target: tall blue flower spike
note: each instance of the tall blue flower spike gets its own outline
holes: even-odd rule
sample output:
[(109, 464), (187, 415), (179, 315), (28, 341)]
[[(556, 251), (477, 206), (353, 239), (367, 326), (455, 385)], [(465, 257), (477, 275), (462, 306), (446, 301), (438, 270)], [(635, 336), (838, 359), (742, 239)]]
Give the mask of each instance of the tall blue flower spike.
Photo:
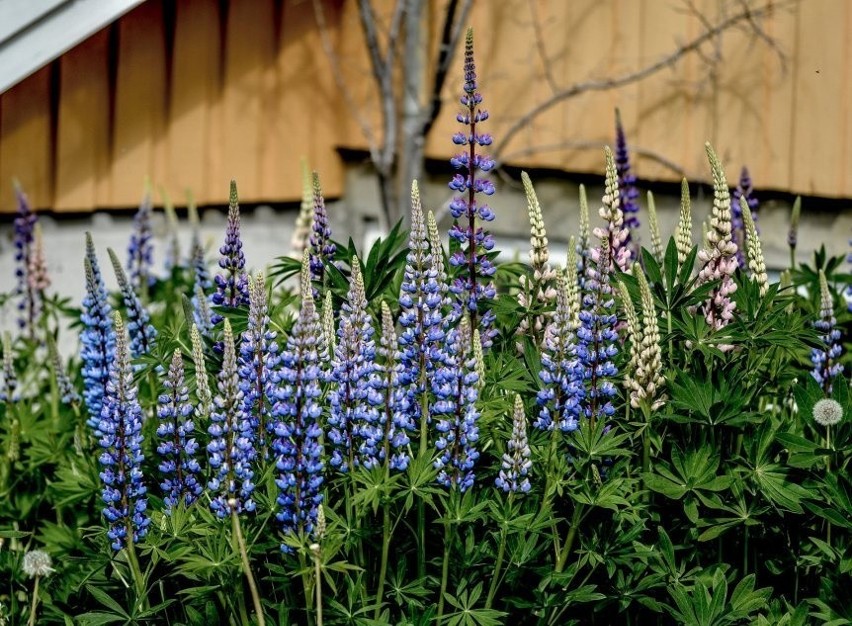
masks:
[(150, 193), (146, 192), (134, 217), (133, 229), (128, 247), (128, 255), (127, 268), (132, 286), (137, 292), (145, 294), (155, 280), (152, 272), (153, 262), (153, 250), (151, 221), (152, 205)]
[[(313, 281), (322, 284), (325, 276), (325, 266), (332, 261), (337, 248), (331, 239), (331, 231), (318, 173), (313, 171), (312, 176), (313, 210), (313, 220), (309, 242), (311, 276)], [(313, 297), (317, 298), (319, 294), (315, 292)]]
[(90, 234), (86, 232), (86, 255), (84, 261), (86, 284), (86, 295), (83, 300), (81, 319), (83, 326), (80, 337), (81, 348), (82, 374), (84, 385), (83, 396), (85, 400), (89, 416), (87, 423), (92, 429), (97, 428), (103, 404), (103, 399), (109, 376), (110, 364), (115, 360), (115, 335), (112, 322), (112, 311), (95, 252), (94, 245)]
[(19, 313), (18, 322), (19, 328), (27, 331), (30, 337), (34, 338), (36, 322), (41, 309), (41, 294), (33, 286), (30, 276), (30, 270), (37, 219), (36, 214), (32, 211), (26, 195), (16, 183), (15, 188), (18, 210), (13, 221), (13, 236), (16, 285), (14, 294), (21, 298), (17, 306)]
[(844, 370), (840, 358), (842, 352), (841, 337), (841, 331), (837, 328), (832, 295), (829, 289), (826, 277), (822, 269), (820, 271), (819, 277), (820, 291), (820, 317), (813, 324), (819, 333), (822, 346), (812, 349), (811, 360), (813, 364), (812, 375), (828, 396), (831, 392), (833, 379)]
[[(280, 366), (275, 375), (277, 393), (273, 413), (275, 420), (275, 435), (274, 448), (278, 473), (276, 484), (279, 490), (277, 501), (279, 508), (276, 516), (286, 534), (303, 532), (309, 534), (314, 532), (317, 521), (318, 508), (323, 500), (321, 492), (324, 468), (320, 419), (322, 413), (321, 396), (322, 371), (320, 366), (319, 347), (323, 342), (321, 325), (314, 302), (311, 281), (309, 252), (305, 250), (302, 263), (301, 282), (301, 306), (298, 318), (281, 353)], [(282, 545), (282, 550), (289, 551), (288, 547)]]
[(529, 491), (531, 487), (528, 476), (529, 471), (532, 467), (531, 454), (527, 436), (527, 423), (522, 400), (519, 394), (515, 394), (513, 414), (513, 428), (512, 435), (507, 444), (507, 451), (503, 454), (500, 471), (495, 483), (497, 487), (505, 492), (518, 492), (525, 493)]
[(638, 216), (639, 208), (638, 199), (640, 194), (636, 186), (636, 177), (632, 174), (628, 148), (619, 110), (616, 108), (616, 134), (615, 157), (620, 204), (621, 209), (624, 215), (624, 226), (628, 231), (628, 235), (624, 245), (631, 250), (631, 259), (637, 259), (639, 250), (638, 242), (633, 243), (633, 235), (641, 225)]
[[(211, 303), (222, 307), (235, 308), (249, 304), (248, 283), (248, 277), (245, 270), (245, 257), (242, 249), (243, 245), (240, 236), (240, 212), (236, 182), (232, 180), (230, 186), (228, 218), (224, 243), (219, 249), (220, 255), (219, 266), (222, 271), (215, 276), (216, 291), (211, 295)], [(214, 325), (219, 324), (223, 318), (220, 314), (214, 313), (211, 318)]]
[(483, 97), (478, 91), (473, 48), (473, 30), (469, 29), (466, 36), (464, 59), (464, 87), (460, 101), (465, 110), (457, 116), (458, 122), (466, 127), (464, 132), (458, 132), (453, 137), (454, 144), (467, 147), (467, 151), (455, 155), (450, 161), (457, 172), (448, 186), (457, 194), (448, 206), (454, 220), (448, 235), (460, 243), (460, 248), (450, 258), (450, 264), (461, 269), (460, 275), (452, 282), (450, 289), (455, 296), (454, 311), (457, 320), (466, 313), (471, 317), (471, 327), (480, 329), (484, 348), (490, 347), (496, 334), (493, 324), (495, 317), (493, 311), (487, 310), (480, 314), (480, 304), (495, 297), (496, 291), (492, 278), (496, 270), (488, 255), (495, 245), (490, 232), (477, 225), (477, 220), (492, 222), (495, 216), (488, 205), (480, 202), (477, 198), (492, 195), (495, 190), (493, 183), (486, 178), (477, 178), (477, 173), (486, 174), (496, 164), (489, 156), (477, 153), (477, 148), (491, 145), (493, 140), (490, 134), (478, 132), (477, 126), (489, 118), (487, 111), (479, 109)]
[(382, 330), (378, 353), (382, 360), (381, 365), (377, 368), (376, 379), (374, 386), (383, 398), (383, 405), (380, 411), (379, 425), (382, 430), (382, 446), (379, 458), (393, 469), (403, 471), (407, 468), (410, 460), (409, 446), (410, 442), (409, 433), (415, 431), (415, 423), (407, 391), (400, 383), (404, 368), (399, 359), (400, 353), (392, 315), (387, 303), (382, 301)]
[(197, 500), (203, 490), (199, 480), (201, 469), (196, 457), (199, 446), (194, 437), (194, 424), (192, 417), (195, 409), (189, 401), (189, 390), (185, 383), (184, 365), (180, 349), (175, 349), (164, 385), (166, 392), (158, 397), (158, 417), (160, 422), (157, 431), (158, 441), (157, 452), (160, 457), (159, 469), (164, 478), (161, 484), (167, 513), (182, 501), (187, 507)]
[(133, 358), (150, 353), (155, 343), (157, 332), (150, 320), (150, 316), (129, 281), (116, 254), (112, 249), (108, 247), (108, 252), (116, 275), (127, 317), (127, 328), (130, 338), (130, 351)]
[(229, 319), (224, 319), (223, 362), (218, 378), (217, 392), (211, 413), (209, 430), (210, 439), (207, 448), (212, 477), (207, 484), (211, 494), (210, 508), (220, 519), (230, 516), (232, 509), (238, 513), (255, 511), (255, 504), (251, 497), (254, 490), (252, 465), (256, 457), (250, 422), (243, 409), (243, 393), (240, 389), (236, 361), (234, 338)]
[(732, 191), (731, 216), (732, 238), (737, 247), (737, 258), (739, 267), (743, 269), (747, 268), (746, 249), (746, 235), (742, 210), (740, 206), (740, 198), (745, 198), (753, 219), (756, 223), (759, 204), (758, 200), (754, 195), (753, 183), (747, 168), (743, 165), (737, 187)]
[(117, 311), (114, 315), (115, 333), (115, 357), (110, 363), (109, 377), (100, 417), (95, 434), (103, 451), (99, 458), (102, 469), (100, 477), (103, 484), (102, 499), (105, 506), (103, 514), (109, 524), (108, 536), (111, 541), (111, 546), (116, 552), (126, 545), (129, 536), (136, 543), (146, 535), (150, 520), (147, 514), (147, 490), (143, 481), (142, 465), (144, 458), (142, 451), (142, 411), (138, 401), (138, 389), (133, 379), (127, 335), (121, 316)]

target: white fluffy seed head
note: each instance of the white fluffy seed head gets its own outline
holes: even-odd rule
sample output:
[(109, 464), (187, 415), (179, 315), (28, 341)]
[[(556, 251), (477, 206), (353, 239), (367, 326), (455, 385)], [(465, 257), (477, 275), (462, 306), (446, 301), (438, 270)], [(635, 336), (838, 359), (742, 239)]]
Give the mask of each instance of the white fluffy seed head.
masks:
[(41, 550), (34, 550), (27, 552), (24, 556), (22, 566), (24, 573), (31, 578), (47, 576), (54, 572), (51, 557), (45, 552)]
[(830, 399), (820, 399), (814, 406), (813, 411), (813, 418), (819, 425), (826, 426), (831, 426), (840, 422), (843, 417), (843, 408), (837, 401)]

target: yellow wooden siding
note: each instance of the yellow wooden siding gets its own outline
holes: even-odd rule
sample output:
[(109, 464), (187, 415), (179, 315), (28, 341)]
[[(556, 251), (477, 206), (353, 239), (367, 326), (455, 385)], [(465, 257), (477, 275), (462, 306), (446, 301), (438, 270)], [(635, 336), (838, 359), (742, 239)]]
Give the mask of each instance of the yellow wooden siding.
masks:
[[(336, 147), (369, 147), (331, 71), (310, 0), (230, 0), (223, 18), (219, 0), (151, 0), (0, 96), (0, 212), (15, 210), (11, 179), (20, 179), (35, 206), (64, 212), (137, 205), (147, 177), (181, 205), (189, 189), (201, 204), (226, 202), (229, 178), (236, 178), (245, 201), (294, 201), (301, 196), (300, 158), (321, 172), (327, 195), (343, 193), (343, 169)], [(783, 69), (775, 52), (743, 27), (723, 34), (720, 62), (710, 74), (704, 58), (693, 54), (643, 81), (614, 90), (585, 93), (548, 110), (501, 148), (507, 163), (593, 173), (602, 172), (601, 143), (613, 141), (613, 109), (619, 106), (630, 144), (680, 165), (690, 178), (708, 179), (702, 144), (709, 138), (725, 161), (732, 184), (742, 165), (749, 165), (756, 187), (833, 197), (852, 197), (852, 3), (842, 0), (806, 0), (791, 5), (781, 2), (762, 26), (786, 53), (787, 67)], [(556, 87), (636, 71), (701, 33), (701, 23), (680, 4), (655, 0), (506, 0), (487, 2), (476, 1), (469, 20), (475, 29), (479, 80), (497, 147), (508, 128), (527, 110), (549, 99)], [(336, 49), (341, 73), (362, 117), (380, 139), (380, 116), (355, 0), (322, 1), (328, 43)], [(442, 159), (451, 154), (462, 61), (457, 55), (443, 95), (446, 103), (427, 143), (427, 155)], [(635, 172), (644, 179), (677, 180), (680, 175), (649, 157), (635, 155)], [(446, 0), (432, 0), (427, 8), (426, 46), (433, 59)], [(739, 4), (714, 0), (694, 1), (711, 22), (740, 9)], [(374, 0), (381, 23), (386, 26), (394, 1)], [(542, 46), (535, 45), (536, 28), (542, 34)], [(172, 46), (165, 28), (173, 22)]]

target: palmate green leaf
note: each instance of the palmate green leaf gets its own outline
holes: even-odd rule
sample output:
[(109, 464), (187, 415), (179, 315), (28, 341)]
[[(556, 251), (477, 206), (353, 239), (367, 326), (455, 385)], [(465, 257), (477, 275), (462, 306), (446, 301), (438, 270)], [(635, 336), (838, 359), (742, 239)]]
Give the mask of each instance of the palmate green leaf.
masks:
[(124, 619), (130, 619), (130, 616), (119, 603), (103, 590), (93, 585), (86, 585), (86, 590), (101, 604), (112, 611), (116, 614)]
[(96, 612), (88, 612), (77, 616), (80, 626), (100, 626), (104, 624), (123, 623), (129, 623), (129, 618), (122, 617), (111, 613), (100, 612), (94, 611)]

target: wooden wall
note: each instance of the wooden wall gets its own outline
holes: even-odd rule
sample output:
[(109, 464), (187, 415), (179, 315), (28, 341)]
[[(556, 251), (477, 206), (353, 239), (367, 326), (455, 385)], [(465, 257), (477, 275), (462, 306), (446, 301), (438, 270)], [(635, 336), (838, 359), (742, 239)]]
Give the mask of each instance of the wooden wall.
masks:
[[(312, 0), (151, 0), (0, 96), (0, 211), (14, 210), (11, 178), (19, 179), (36, 206), (61, 212), (135, 206), (148, 178), (180, 203), (189, 188), (201, 204), (226, 202), (229, 178), (236, 178), (245, 201), (293, 201), (301, 195), (300, 157), (321, 171), (327, 195), (343, 193), (343, 167), (334, 148), (368, 146), (331, 74), (316, 23)], [(602, 173), (601, 143), (613, 139), (613, 108), (619, 106), (630, 144), (679, 164), (692, 179), (708, 179), (702, 144), (709, 139), (726, 162), (731, 181), (746, 163), (758, 187), (831, 197), (852, 197), (852, 3), (845, 0), (780, 0), (764, 28), (787, 55), (784, 67), (773, 49), (744, 28), (726, 32), (718, 52), (707, 45), (701, 52), (722, 55), (716, 71), (708, 73), (705, 58), (693, 54), (644, 81), (614, 90), (585, 93), (547, 111), (500, 149), (511, 164)], [(480, 82), (496, 146), (512, 123), (559, 88), (578, 82), (630, 73), (656, 60), (701, 33), (701, 23), (676, 0), (476, 0), (472, 14)], [(364, 118), (376, 125), (377, 107), (354, 0), (322, 0), (329, 42), (337, 52), (343, 76)], [(427, 143), (429, 156), (444, 158), (451, 154), (461, 61), (457, 58), (444, 97), (447, 104)], [(676, 180), (680, 175), (649, 158), (638, 157), (634, 166), (640, 178)], [(740, 4), (727, 0), (693, 0), (711, 22), (738, 11)], [(429, 49), (433, 55), (444, 0), (432, 0), (428, 13)], [(392, 0), (374, 0), (385, 13)], [(542, 33), (542, 46), (534, 45), (536, 28)], [(548, 59), (549, 77), (545, 75), (542, 56)]]

